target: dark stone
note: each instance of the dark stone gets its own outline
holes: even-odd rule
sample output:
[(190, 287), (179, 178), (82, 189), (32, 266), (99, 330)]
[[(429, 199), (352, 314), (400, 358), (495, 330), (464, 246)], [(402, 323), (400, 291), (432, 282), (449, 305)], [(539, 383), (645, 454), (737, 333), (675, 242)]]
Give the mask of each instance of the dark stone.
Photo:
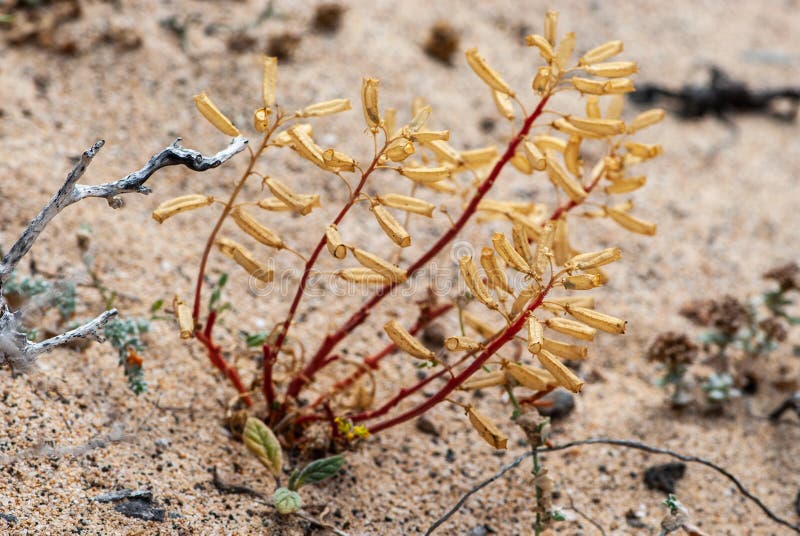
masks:
[(8, 514), (0, 512), (0, 519), (2, 519), (6, 521), (10, 524), (15, 523), (19, 520), (18, 519), (15, 515), (11, 514)]
[[(445, 460), (449, 463), (453, 463), (455, 461), (456, 457), (455, 450), (454, 452), (451, 448), (447, 448), (445, 456)], [(797, 499), (800, 500), (800, 494)]]
[(416, 428), (421, 432), (435, 437), (439, 437), (439, 432), (437, 428), (434, 424), (429, 418), (423, 416), (416, 420)]
[(155, 508), (152, 502), (138, 499), (130, 499), (115, 505), (114, 509), (118, 512), (126, 516), (146, 521), (156, 521), (163, 522), (165, 518), (165, 510), (161, 508)]
[(548, 406), (543, 406), (537, 407), (538, 412), (543, 416), (549, 417), (553, 421), (561, 420), (569, 415), (575, 409), (574, 395), (562, 390), (558, 390), (540, 399), (543, 401), (553, 402)]
[(644, 481), (648, 489), (660, 491), (664, 493), (675, 493), (675, 488), (677, 481), (684, 477), (686, 468), (686, 464), (681, 462), (675, 462), (654, 466), (647, 469), (644, 475)]
[(646, 528), (646, 525), (632, 509), (630, 509), (625, 513), (625, 518), (628, 525), (634, 528)]
[(486, 536), (490, 534), (496, 534), (496, 531), (488, 525), (484, 524), (480, 525), (474, 527), (469, 531), (468, 536)]

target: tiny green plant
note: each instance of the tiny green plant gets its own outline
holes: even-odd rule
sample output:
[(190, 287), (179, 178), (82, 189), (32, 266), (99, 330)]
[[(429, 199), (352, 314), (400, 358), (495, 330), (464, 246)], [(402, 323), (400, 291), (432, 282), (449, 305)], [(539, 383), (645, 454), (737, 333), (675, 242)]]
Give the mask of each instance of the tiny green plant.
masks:
[(282, 514), (290, 514), (299, 510), (303, 505), (302, 499), (298, 491), (302, 486), (321, 482), (334, 476), (341, 468), (344, 462), (344, 457), (340, 455), (332, 456), (313, 461), (301, 469), (294, 468), (291, 473), (286, 487), (280, 486), (284, 458), (281, 446), (279, 441), (270, 428), (257, 418), (249, 417), (244, 426), (243, 441), (250, 452), (255, 455), (264, 466), (268, 468), (275, 477), (277, 485), (273, 497), (273, 505)]
[[(685, 334), (665, 333), (657, 337), (648, 350), (647, 359), (662, 363), (666, 373), (658, 383), (663, 386), (673, 385), (672, 402), (674, 406), (683, 406), (692, 401), (691, 382), (686, 376), (693, 362), (701, 361), (711, 366), (713, 371), (699, 383), (708, 403), (713, 407), (718, 407), (748, 391), (753, 391), (759, 380), (763, 379), (767, 356), (781, 349), (781, 344), (788, 340), (791, 327), (800, 324), (800, 318), (794, 312), (796, 294), (800, 288), (800, 267), (794, 262), (771, 269), (763, 276), (777, 285), (749, 300), (741, 300), (730, 295), (716, 300), (703, 300), (691, 302), (681, 309), (681, 314), (697, 325), (707, 329), (696, 338), (700, 346), (693, 344)], [(703, 359), (698, 359), (698, 354), (702, 354)], [(791, 353), (797, 353), (796, 346)]]

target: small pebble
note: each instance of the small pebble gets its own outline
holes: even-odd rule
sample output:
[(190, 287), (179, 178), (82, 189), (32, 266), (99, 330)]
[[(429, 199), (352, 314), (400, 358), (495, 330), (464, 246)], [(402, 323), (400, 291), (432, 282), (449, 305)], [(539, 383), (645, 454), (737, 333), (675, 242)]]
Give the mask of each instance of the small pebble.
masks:
[(439, 437), (439, 432), (437, 428), (434, 424), (428, 417), (422, 416), (416, 422), (416, 428), (421, 432), (432, 436)]
[(549, 417), (553, 422), (567, 417), (575, 409), (574, 395), (562, 390), (558, 390), (542, 398), (542, 401), (548, 401), (553, 403), (548, 406), (537, 407), (538, 412), (543, 416)]
[(150, 501), (136, 499), (132, 499), (115, 505), (114, 509), (118, 512), (126, 516), (146, 521), (157, 521), (162, 522), (165, 518), (165, 509), (155, 507)]
[(644, 481), (648, 489), (661, 491), (665, 493), (675, 493), (675, 488), (677, 481), (684, 477), (686, 468), (686, 464), (681, 462), (674, 462), (665, 464), (653, 466), (647, 469), (644, 475)]

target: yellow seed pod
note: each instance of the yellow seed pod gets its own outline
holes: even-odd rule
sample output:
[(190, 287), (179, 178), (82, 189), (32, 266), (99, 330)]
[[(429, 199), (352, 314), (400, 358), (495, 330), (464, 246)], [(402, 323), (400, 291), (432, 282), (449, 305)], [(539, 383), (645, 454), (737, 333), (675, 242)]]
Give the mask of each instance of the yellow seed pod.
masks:
[(619, 62), (598, 63), (584, 67), (584, 71), (591, 75), (610, 78), (619, 77), (624, 77), (638, 72), (638, 67), (635, 61), (617, 61)]
[(506, 274), (500, 265), (491, 248), (483, 247), (481, 253), (480, 262), (487, 276), (488, 283), (491, 288), (502, 290), (508, 293), (511, 292)]
[(471, 338), (464, 336), (454, 336), (446, 338), (445, 342), (445, 347), (450, 351), (471, 351), (480, 350), (483, 346), (481, 343)]
[(492, 89), (508, 95), (514, 98), (515, 94), (511, 89), (509, 85), (501, 78), (499, 74), (489, 66), (485, 59), (478, 54), (477, 48), (471, 48), (466, 51), (467, 63), (476, 74), (485, 83)]
[(277, 71), (278, 57), (265, 57), (263, 63), (262, 90), (262, 99), (265, 109), (269, 111), (273, 108), (275, 103), (277, 76)]
[(362, 88), (361, 92), (363, 113), (365, 121), (368, 127), (373, 133), (377, 133), (381, 123), (378, 102), (378, 92), (379, 80), (367, 77), (362, 80)]
[(460, 385), (459, 388), (463, 390), (476, 390), (490, 387), (506, 385), (507, 381), (506, 373), (501, 370), (471, 378)]
[(411, 245), (411, 238), (408, 232), (399, 223), (390, 212), (380, 205), (376, 204), (371, 208), (380, 226), (389, 238), (396, 244), (401, 247), (407, 247)]
[(547, 268), (552, 251), (552, 245), (555, 233), (555, 223), (549, 220), (544, 226), (540, 238), (539, 238), (534, 256), (534, 262), (532, 266), (534, 273), (540, 278)]
[(313, 207), (308, 198), (297, 194), (288, 188), (287, 186), (276, 179), (270, 178), (266, 178), (263, 182), (270, 190), (273, 195), (295, 211), (303, 215), (310, 213)]
[(499, 307), (494, 300), (488, 288), (479, 275), (475, 264), (469, 256), (463, 256), (459, 258), (459, 265), (461, 274), (471, 293), (482, 303), (490, 309), (495, 310)]
[(232, 123), (214, 104), (204, 91), (193, 98), (197, 109), (211, 124), (221, 132), (227, 135), (235, 137), (240, 135), (239, 131)]
[(457, 151), (445, 141), (441, 140), (431, 140), (433, 141), (424, 142), (424, 146), (432, 151), (440, 162), (454, 165), (458, 165), (463, 163), (459, 152)]
[(509, 266), (518, 271), (524, 273), (530, 273), (531, 268), (527, 261), (517, 252), (505, 236), (504, 234), (498, 232), (494, 232), (492, 238), (493, 245), (498, 254)]
[(261, 108), (254, 111), (253, 124), (255, 130), (260, 133), (266, 132), (269, 128), (269, 120), (270, 112), (265, 108)]
[(642, 159), (650, 159), (661, 155), (663, 150), (661, 144), (647, 144), (629, 141), (625, 143), (626, 150), (631, 154)]
[(605, 194), (618, 194), (631, 192), (643, 187), (646, 183), (646, 176), (637, 176), (635, 177), (623, 178), (615, 181), (610, 185), (604, 188)]
[(521, 256), (528, 265), (533, 261), (533, 255), (527, 234), (524, 228), (520, 225), (514, 225), (512, 229), (512, 237), (514, 250)]
[(507, 438), (488, 417), (480, 413), (469, 405), (466, 410), (471, 424), (486, 442), (495, 449), (507, 449)]
[(405, 281), (407, 277), (406, 271), (391, 263), (375, 255), (358, 248), (353, 247), (351, 249), (356, 259), (361, 265), (374, 271), (382, 275), (394, 283), (401, 283)]
[(282, 249), (286, 246), (279, 236), (271, 230), (259, 223), (255, 218), (240, 207), (235, 207), (229, 214), (239, 228), (247, 234), (266, 246), (278, 249)]
[(567, 145), (566, 141), (558, 137), (547, 135), (538, 135), (533, 137), (533, 143), (543, 152), (550, 150), (563, 153), (565, 152)]
[(326, 245), (329, 252), (335, 259), (344, 259), (346, 256), (347, 249), (342, 240), (336, 224), (330, 224), (326, 230)]
[(412, 119), (408, 126), (403, 130), (407, 130), (411, 133), (415, 133), (424, 128), (432, 112), (432, 108), (430, 105), (426, 105), (422, 97), (416, 97), (412, 102)]
[(459, 155), (468, 169), (477, 169), (491, 164), (498, 156), (498, 152), (496, 146), (491, 146), (482, 148), (463, 151)]
[(332, 148), (323, 151), (322, 156), (326, 169), (336, 172), (354, 172), (356, 167), (356, 162), (349, 156)]
[(225, 255), (232, 259), (250, 274), (263, 282), (268, 283), (272, 281), (274, 276), (274, 271), (255, 260), (250, 252), (243, 246), (232, 240), (225, 238), (218, 238), (215, 242), (221, 252)]
[(564, 266), (568, 271), (581, 270), (585, 270), (609, 264), (618, 260), (621, 258), (621, 252), (619, 248), (606, 248), (606, 249), (594, 252), (585, 253), (576, 255), (567, 261)]
[[(555, 298), (550, 298), (542, 304), (548, 309), (557, 312), (565, 312), (565, 305), (572, 305), (587, 308), (594, 308), (595, 301), (593, 297), (584, 295), (582, 296), (566, 296)], [(553, 308), (549, 308), (548, 306), (553, 306)]]
[(390, 138), (395, 135), (397, 131), (396, 126), (396, 121), (397, 109), (393, 108), (387, 108), (384, 113), (384, 127)]
[(432, 361), (436, 359), (434, 352), (426, 347), (406, 330), (394, 319), (387, 322), (384, 326), (384, 330), (395, 345), (401, 350), (416, 358)]
[(586, 113), (587, 117), (596, 119), (601, 118), (602, 115), (600, 109), (598, 96), (594, 95), (589, 95), (586, 100)]
[(497, 109), (501, 116), (512, 122), (515, 116), (513, 103), (511, 98), (507, 94), (496, 91), (492, 92), (494, 102)]
[(536, 281), (534, 281), (522, 290), (520, 292), (512, 305), (510, 316), (513, 318), (517, 317), (525, 308), (528, 303), (541, 292), (541, 285)]
[(530, 353), (536, 354), (541, 350), (542, 346), (544, 330), (542, 324), (538, 321), (534, 315), (530, 315), (526, 321), (527, 335), (528, 333), (527, 347)]
[(566, 167), (569, 172), (577, 177), (582, 177), (582, 171), (580, 157), (580, 146), (583, 139), (579, 136), (571, 136), (564, 153), (564, 160)]
[(322, 154), (322, 150), (314, 142), (310, 136), (306, 133), (304, 129), (300, 129), (297, 125), (286, 131), (292, 142), (291, 147), (301, 156), (321, 168), (326, 169), (325, 163)]
[(497, 334), (499, 330), (493, 327), (480, 318), (477, 317), (468, 311), (463, 311), (462, 315), (462, 319), (465, 324), (476, 332), (482, 337), (486, 339), (492, 338)]
[(188, 339), (193, 337), (194, 329), (195, 328), (191, 310), (176, 293), (173, 299), (173, 312), (179, 326), (181, 339)]
[(400, 137), (389, 143), (384, 153), (387, 159), (393, 162), (401, 162), (407, 158), (415, 152), (414, 144), (406, 138)]
[(558, 358), (546, 350), (542, 350), (537, 356), (540, 362), (553, 376), (559, 385), (567, 389), (572, 392), (577, 393), (581, 390), (585, 382), (579, 379), (571, 370), (558, 360)]
[(598, 132), (587, 130), (577, 127), (570, 122), (563, 118), (553, 121), (552, 126), (561, 132), (562, 132), (571, 136), (578, 136), (584, 138), (600, 139), (606, 136)]
[(557, 37), (557, 27), (559, 12), (554, 10), (547, 10), (544, 22), (544, 38), (553, 46), (555, 46)]
[[(287, 131), (283, 131), (275, 136), (273, 143), (279, 147), (290, 147), (294, 143)], [(310, 138), (313, 136), (313, 126), (308, 123), (295, 124), (293, 128), (303, 133)]]
[(420, 215), (430, 218), (432, 217), (435, 205), (424, 200), (395, 193), (381, 194), (376, 198), (379, 203), (387, 207), (393, 208)]
[(523, 151), (517, 151), (509, 161), (513, 166), (516, 169), (521, 173), (528, 175), (533, 174), (533, 167), (531, 163), (528, 159), (526, 155)]
[(619, 120), (584, 118), (573, 116), (567, 116), (566, 120), (571, 124), (577, 128), (595, 133), (603, 137), (608, 136), (612, 136), (625, 133), (625, 123)]
[(420, 185), (430, 189), (434, 191), (452, 195), (457, 193), (459, 189), (453, 181), (447, 180), (442, 181), (426, 183), (419, 183)]
[(651, 109), (637, 115), (628, 125), (628, 133), (633, 133), (655, 124), (663, 120), (666, 114), (663, 109)]
[(566, 304), (565, 308), (568, 313), (576, 319), (583, 323), (606, 332), (616, 334), (624, 334), (627, 322), (626, 321), (591, 309)]
[(596, 287), (601, 286), (600, 276), (593, 274), (577, 274), (565, 277), (562, 281), (564, 286), (568, 290), (588, 290)]
[(543, 95), (549, 91), (554, 80), (552, 76), (552, 71), (550, 67), (541, 66), (537, 70), (537, 72), (532, 82), (532, 90), (538, 95)]
[(541, 223), (542, 219), (538, 216), (531, 216), (517, 212), (507, 212), (503, 214), (514, 224), (521, 227), (526, 233), (529, 240), (536, 241), (539, 239), (541, 232)]
[(582, 93), (593, 95), (604, 95), (609, 93), (606, 88), (608, 84), (608, 80), (597, 80), (574, 76), (571, 80), (574, 88)]
[(629, 231), (636, 233), (650, 236), (655, 235), (657, 226), (656, 224), (642, 220), (628, 213), (612, 207), (603, 207), (609, 217), (618, 224)]
[(450, 130), (443, 130), (441, 131), (421, 131), (410, 134), (410, 139), (416, 142), (424, 143), (432, 141), (448, 141), (450, 138)]
[(547, 327), (557, 332), (583, 340), (592, 341), (596, 333), (596, 329), (580, 322), (562, 317), (555, 317), (547, 320), (545, 323)]
[(522, 386), (537, 391), (542, 391), (558, 385), (552, 375), (545, 370), (535, 368), (522, 364), (510, 362), (506, 367), (507, 373)]
[(584, 66), (593, 64), (604, 61), (622, 52), (624, 47), (622, 41), (609, 41), (591, 49), (579, 59), (579, 65)]
[(567, 218), (562, 215), (555, 223), (555, 231), (552, 248), (554, 259), (557, 266), (563, 266), (563, 264), (573, 256), (573, 249), (569, 242), (569, 230)]
[(547, 166), (547, 172), (550, 179), (554, 184), (562, 189), (571, 199), (577, 203), (581, 203), (586, 198), (587, 194), (580, 182), (571, 175), (567, 171), (556, 158), (552, 151), (546, 152)]
[(451, 174), (451, 169), (443, 166), (427, 168), (401, 168), (397, 171), (404, 176), (419, 184), (430, 184), (449, 178)]
[(546, 169), (546, 158), (537, 145), (527, 138), (522, 142), (523, 151), (530, 165), (534, 170), (543, 171)]
[(152, 216), (158, 223), (162, 223), (167, 219), (177, 214), (198, 208), (211, 205), (214, 201), (214, 197), (200, 194), (192, 194), (175, 198), (162, 203), (153, 211)]
[(611, 95), (608, 100), (609, 102), (606, 111), (605, 117), (609, 119), (620, 119), (624, 105), (625, 99), (623, 95), (617, 94), (615, 95)]
[(564, 36), (556, 48), (554, 60), (560, 71), (562, 72), (566, 70), (570, 59), (573, 53), (576, 39), (575, 32), (570, 32)]
[(606, 85), (606, 90), (608, 94), (621, 94), (636, 91), (632, 80), (627, 78), (612, 78), (614, 79), (609, 79)]
[(542, 344), (542, 348), (563, 359), (570, 360), (585, 360), (588, 356), (588, 347), (557, 341), (552, 339), (544, 338)]
[(308, 106), (297, 112), (295, 116), (304, 118), (307, 117), (317, 117), (329, 115), (346, 111), (351, 109), (351, 107), (349, 99), (333, 99)]
[(550, 62), (555, 57), (555, 52), (552, 44), (543, 36), (535, 34), (531, 35), (527, 35), (525, 39), (526, 45), (530, 47), (537, 47), (541, 56), (545, 61)]
[(348, 282), (362, 284), (368, 284), (385, 285), (390, 283), (391, 281), (382, 275), (368, 268), (356, 267), (339, 270), (340, 271), (335, 272), (338, 277)]
[(488, 199), (484, 198), (479, 203), (477, 207), (477, 211), (492, 212), (506, 214), (510, 212), (517, 212), (523, 214), (532, 214), (536, 209), (535, 204), (525, 201), (511, 201)]
[[(285, 203), (281, 199), (275, 198), (268, 198), (259, 201), (257, 204), (260, 209), (271, 211), (291, 211), (295, 209)], [(303, 194), (295, 194), (305, 208), (306, 207), (310, 210), (321, 206), (319, 194), (311, 194), (307, 195)]]

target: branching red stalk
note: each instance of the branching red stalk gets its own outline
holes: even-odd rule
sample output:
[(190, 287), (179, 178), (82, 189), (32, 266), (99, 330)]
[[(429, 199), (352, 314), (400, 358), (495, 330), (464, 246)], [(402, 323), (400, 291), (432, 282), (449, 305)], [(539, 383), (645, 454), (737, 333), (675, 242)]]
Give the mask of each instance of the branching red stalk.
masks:
[[(324, 233), (305, 265), (304, 270), (285, 320), (274, 344), (266, 343), (264, 347), (264, 353), (267, 354), (267, 346), (271, 346), (271, 352), (277, 359), (279, 355), (305, 290), (309, 278), (320, 254), (326, 246), (327, 242), (326, 234)], [(341, 209), (332, 223), (338, 226), (358, 199), (363, 188), (372, 172), (377, 168), (379, 154), (375, 155), (369, 167), (363, 172), (358, 185), (353, 190), (349, 200)], [(303, 370), (293, 378), (288, 388), (289, 392), (295, 391), (299, 392), (301, 385), (309, 378), (308, 371), (312, 372), (334, 360), (326, 359), (327, 354), (315, 356), (316, 361), (312, 359)], [(267, 366), (266, 360), (263, 365)]]
[[(332, 386), (328, 393), (319, 397), (307, 407), (310, 409), (315, 408), (335, 394), (340, 392), (353, 384), (365, 374), (368, 368), (375, 370), (379, 369), (379, 363), (385, 358), (393, 353), (397, 348), (395, 344), (390, 343), (380, 351), (363, 359), (363, 367), (359, 367), (349, 376), (340, 380)], [(438, 307), (429, 311), (425, 311), (417, 322), (409, 331), (413, 336), (428, 325), (435, 319), (452, 309), (454, 305), (450, 303)]]
[(195, 333), (196, 338), (205, 346), (207, 353), (212, 364), (219, 370), (225, 374), (240, 395), (243, 402), (249, 407), (253, 406), (253, 401), (234, 367), (228, 363), (222, 355), (220, 346), (214, 343), (212, 338), (206, 335), (205, 331)]
[(438, 392), (416, 407), (388, 420), (380, 422), (369, 428), (369, 432), (373, 434), (402, 423), (423, 414), (445, 399), (459, 386), (482, 367), (484, 363), (506, 344), (513, 339), (517, 332), (521, 330), (527, 321), (528, 313), (538, 308), (542, 303), (547, 294), (552, 288), (554, 281), (551, 281), (528, 306), (499, 336), (495, 338), (477, 358), (464, 370), (450, 379)]
[[(426, 265), (430, 260), (440, 253), (454, 239), (476, 212), (479, 203), (492, 187), (504, 167), (514, 155), (518, 146), (529, 132), (534, 122), (541, 114), (550, 96), (546, 95), (541, 100), (534, 111), (527, 117), (520, 130), (509, 143), (506, 150), (496, 163), (487, 177), (481, 184), (460, 217), (440, 239), (425, 253), (407, 269), (408, 278)], [(321, 367), (319, 365), (334, 348), (340, 342), (360, 325), (367, 317), (370, 311), (387, 296), (398, 283), (393, 282), (387, 284), (365, 303), (335, 332), (326, 336), (323, 342), (302, 373), (310, 381)], [(292, 381), (286, 395), (288, 399), (297, 397), (305, 382), (296, 379)]]

